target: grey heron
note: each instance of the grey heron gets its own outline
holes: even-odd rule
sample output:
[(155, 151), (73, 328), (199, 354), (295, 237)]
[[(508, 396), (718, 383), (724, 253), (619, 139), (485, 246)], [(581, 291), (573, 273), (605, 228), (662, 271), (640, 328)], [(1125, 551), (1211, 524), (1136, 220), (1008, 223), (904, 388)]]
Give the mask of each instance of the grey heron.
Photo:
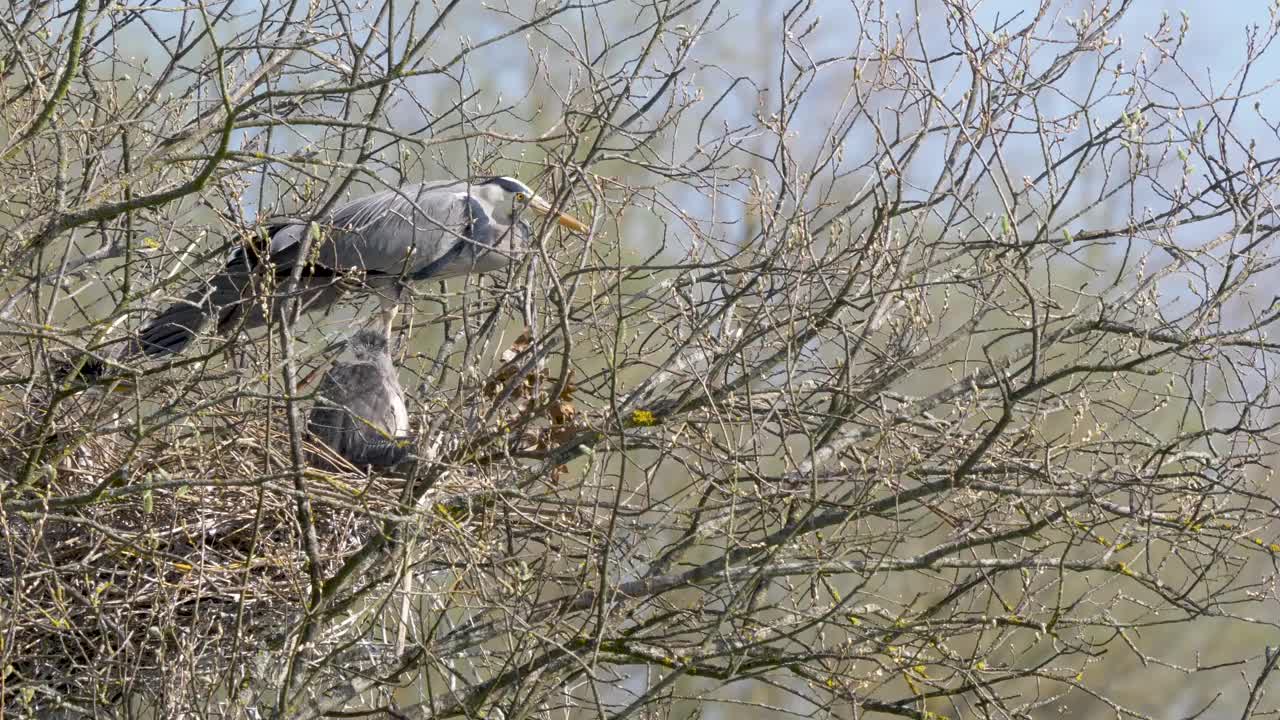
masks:
[(316, 403), (308, 417), (308, 432), (316, 439), (356, 467), (389, 467), (402, 462), (410, 452), (408, 440), (409, 421), (397, 372), (389, 352), (387, 338), (378, 331), (365, 329), (352, 334), (344, 351), (352, 357), (341, 359), (330, 368), (318, 386)]
[[(240, 326), (248, 329), (265, 325), (270, 314), (280, 309), (279, 297), (267, 294), (263, 303), (252, 292), (253, 272), (265, 260), (273, 267), (277, 284), (283, 285), (297, 263), (305, 263), (297, 291), (304, 312), (329, 307), (351, 289), (343, 280), (351, 274), (363, 275), (363, 288), (380, 295), (389, 327), (404, 284), (497, 270), (507, 266), (528, 248), (532, 235), (529, 225), (518, 217), (524, 208), (543, 214), (552, 213), (552, 206), (523, 183), (507, 176), (475, 181), (436, 181), (387, 190), (344, 204), (317, 223), (320, 232), (305, 258), (298, 257), (311, 226), (301, 222), (276, 223), (266, 228), (270, 243), (263, 253), (244, 245), (233, 250), (224, 269), (186, 298), (168, 307), (142, 329), (125, 357), (140, 352), (154, 358), (183, 351), (205, 324), (212, 319), (219, 334)], [(588, 227), (570, 215), (556, 214), (559, 225), (583, 233)]]

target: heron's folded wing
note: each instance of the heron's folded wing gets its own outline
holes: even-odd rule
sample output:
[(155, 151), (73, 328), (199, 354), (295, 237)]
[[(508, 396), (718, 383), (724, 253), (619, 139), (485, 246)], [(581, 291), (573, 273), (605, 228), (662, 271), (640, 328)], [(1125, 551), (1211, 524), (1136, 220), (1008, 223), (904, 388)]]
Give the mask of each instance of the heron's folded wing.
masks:
[(357, 268), (387, 274), (412, 274), (446, 255), (466, 238), (470, 225), (465, 184), (451, 183), (446, 185), (428, 184), (384, 191), (346, 204), (336, 211), (328, 224), (328, 237), (316, 258), (321, 265), (342, 270)]

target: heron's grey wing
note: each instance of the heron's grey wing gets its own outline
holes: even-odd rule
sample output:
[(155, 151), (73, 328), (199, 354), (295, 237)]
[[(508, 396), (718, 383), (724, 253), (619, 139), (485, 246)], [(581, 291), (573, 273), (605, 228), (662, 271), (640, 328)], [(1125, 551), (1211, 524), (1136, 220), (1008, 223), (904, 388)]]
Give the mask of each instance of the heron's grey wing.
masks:
[[(231, 251), (224, 269), (180, 301), (169, 306), (144, 327), (126, 356), (140, 351), (151, 357), (180, 353), (211, 318), (216, 318), (220, 328), (235, 314), (243, 301), (252, 270), (256, 263), (254, 255), (247, 253), (244, 246), (237, 245)], [(273, 256), (296, 243), (298, 226), (277, 223), (269, 227), (270, 252)]]
[(425, 265), (418, 265), (411, 274), (411, 278), (416, 281), (450, 277), (468, 272), (475, 263), (475, 259), (483, 253), (484, 243), (492, 234), (492, 224), (489, 214), (475, 198), (468, 195), (459, 198), (458, 202), (466, 220), (462, 234), (446, 252)]
[(308, 432), (313, 438), (329, 448), (339, 455), (344, 457), (349, 435), (352, 430), (347, 413), (339, 407), (332, 407), (323, 402), (317, 402), (309, 414), (307, 428)]
[(526, 246), (530, 233), (528, 225), (522, 221), (513, 226), (503, 225), (495, 221), (491, 211), (473, 196), (461, 195), (456, 199), (456, 211), (464, 220), (459, 236), (448, 251), (425, 264), (419, 263), (411, 269), (410, 279), (417, 281), (493, 271), (507, 266), (516, 255), (516, 246)]
[(347, 391), (345, 382), (346, 366), (339, 366), (330, 369), (322, 379), (317, 390), (317, 400), (308, 417), (308, 431), (312, 436), (332, 449), (340, 455), (344, 455), (349, 436), (355, 431), (354, 423), (345, 405)]
[(380, 192), (342, 206), (330, 217), (328, 236), (317, 257), (318, 264), (340, 270), (358, 268), (390, 275), (412, 275), (448, 254), (467, 238), (469, 223), (466, 185), (462, 183), (434, 184), (417, 185)]

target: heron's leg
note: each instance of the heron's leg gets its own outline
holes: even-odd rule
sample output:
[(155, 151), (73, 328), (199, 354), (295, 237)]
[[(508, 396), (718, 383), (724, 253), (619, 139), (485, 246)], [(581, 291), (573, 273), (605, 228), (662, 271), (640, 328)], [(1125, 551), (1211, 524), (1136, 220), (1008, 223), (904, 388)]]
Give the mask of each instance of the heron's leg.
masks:
[(389, 343), (392, 339), (392, 333), (396, 316), (398, 312), (400, 303), (400, 293), (398, 288), (392, 288), (386, 293), (379, 293), (380, 303), (380, 313), (385, 329), (385, 335)]

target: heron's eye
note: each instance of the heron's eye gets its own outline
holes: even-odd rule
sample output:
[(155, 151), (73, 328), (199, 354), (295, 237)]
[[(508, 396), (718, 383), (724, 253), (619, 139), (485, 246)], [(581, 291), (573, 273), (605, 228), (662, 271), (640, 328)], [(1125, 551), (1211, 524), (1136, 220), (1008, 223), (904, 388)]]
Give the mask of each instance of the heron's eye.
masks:
[(518, 192), (515, 195), (515, 199), (517, 202), (521, 202), (526, 201), (527, 197), (524, 193)]

